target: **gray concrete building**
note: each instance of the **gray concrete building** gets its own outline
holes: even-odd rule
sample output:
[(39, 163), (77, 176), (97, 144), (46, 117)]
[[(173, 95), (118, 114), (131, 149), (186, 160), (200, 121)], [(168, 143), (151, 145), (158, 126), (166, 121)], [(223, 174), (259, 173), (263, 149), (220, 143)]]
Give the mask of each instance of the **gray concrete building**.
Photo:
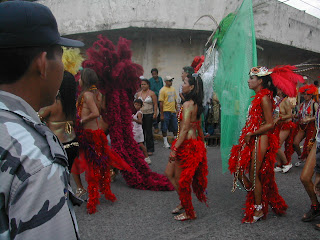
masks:
[[(37, 1), (49, 7), (57, 18), (60, 34), (83, 40), (88, 48), (97, 39), (97, 34), (103, 34), (116, 43), (120, 36), (132, 40), (133, 60), (144, 67), (145, 71), (144, 77), (151, 77), (150, 70), (154, 67), (158, 68), (160, 76), (170, 75), (176, 78), (174, 85), (177, 90), (181, 82), (181, 70), (183, 66), (190, 65), (194, 57), (204, 53), (204, 48), (208, 38), (217, 26), (211, 19), (205, 17), (195, 23), (202, 15), (211, 15), (218, 23), (228, 14), (236, 10), (243, 1), (241, 0), (122, 0), (43, 0)], [(257, 40), (258, 64), (270, 67), (281, 64), (320, 63), (320, 19), (275, 0), (253, 0), (253, 7), (256, 36)], [(318, 69), (304, 73), (310, 77), (310, 81), (316, 80), (320, 73)]]

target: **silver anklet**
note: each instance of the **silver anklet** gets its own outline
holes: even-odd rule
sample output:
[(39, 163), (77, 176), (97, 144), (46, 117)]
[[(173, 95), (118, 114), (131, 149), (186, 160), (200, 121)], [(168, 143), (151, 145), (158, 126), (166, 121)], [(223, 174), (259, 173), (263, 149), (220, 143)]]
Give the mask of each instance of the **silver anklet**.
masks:
[(260, 205), (254, 205), (254, 206), (257, 211), (261, 211), (263, 207), (261, 203)]

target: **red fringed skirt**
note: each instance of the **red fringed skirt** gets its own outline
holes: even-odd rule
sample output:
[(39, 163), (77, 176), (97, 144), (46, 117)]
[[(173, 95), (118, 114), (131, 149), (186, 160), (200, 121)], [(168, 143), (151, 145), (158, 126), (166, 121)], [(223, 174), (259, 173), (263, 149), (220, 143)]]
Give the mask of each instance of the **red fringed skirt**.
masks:
[(298, 128), (305, 131), (305, 139), (303, 147), (303, 151), (301, 155), (301, 159), (305, 159), (307, 158), (310, 151), (309, 152), (308, 145), (310, 140), (315, 137), (316, 130), (314, 122), (310, 122), (307, 124), (303, 124), (305, 125), (300, 124)]
[(116, 199), (115, 195), (111, 192), (110, 185), (110, 167), (112, 166), (122, 170), (130, 171), (130, 166), (116, 153), (109, 147), (107, 138), (103, 130), (99, 129), (98, 130), (84, 129), (80, 137), (78, 135), (79, 149), (79, 156), (75, 160), (72, 169), (72, 173), (79, 174), (86, 171), (86, 178), (88, 185), (88, 191), (89, 197), (87, 205), (88, 214), (96, 213), (96, 207), (99, 203), (100, 193), (104, 194), (106, 199), (114, 202)]
[(290, 121), (288, 122), (284, 122), (277, 125), (276, 128), (277, 128), (281, 131), (290, 130), (290, 132), (284, 144), (285, 146), (285, 150), (284, 152), (287, 159), (288, 164), (290, 163), (292, 158), (292, 154), (294, 153), (293, 142), (295, 134), (296, 136), (297, 130), (297, 126), (294, 122)]
[[(278, 135), (269, 132), (268, 137), (268, 145), (267, 152), (261, 166), (259, 173), (259, 177), (262, 187), (262, 196), (261, 203), (263, 207), (264, 219), (268, 213), (268, 206), (270, 205), (272, 209), (276, 214), (280, 215), (285, 214), (287, 207), (288, 207), (283, 198), (279, 194), (277, 185), (275, 181), (274, 174), (274, 168), (276, 153), (279, 148), (279, 140)], [(229, 168), (231, 173), (235, 173), (237, 168), (238, 157), (241, 156), (240, 167), (245, 173), (249, 172), (252, 151), (254, 151), (254, 145), (247, 146), (242, 149), (242, 145), (238, 145), (234, 145), (231, 151), (231, 156), (229, 160)], [(254, 191), (248, 191), (246, 200), (245, 209), (245, 215), (242, 222), (252, 222), (254, 214), (255, 208), (254, 209), (255, 202), (254, 195)], [(251, 143), (255, 143), (252, 140)]]
[[(206, 203), (207, 201), (207, 197), (205, 193), (207, 186), (207, 181), (208, 169), (207, 162), (206, 149), (203, 141), (202, 141), (200, 137), (196, 139), (191, 139), (185, 140), (182, 144), (177, 150), (176, 157), (182, 169), (179, 182), (179, 196), (181, 203), (185, 210), (187, 215), (191, 218), (195, 218), (194, 209), (192, 204), (191, 189), (191, 184), (194, 192), (199, 201)], [(171, 144), (174, 145), (176, 140)]]

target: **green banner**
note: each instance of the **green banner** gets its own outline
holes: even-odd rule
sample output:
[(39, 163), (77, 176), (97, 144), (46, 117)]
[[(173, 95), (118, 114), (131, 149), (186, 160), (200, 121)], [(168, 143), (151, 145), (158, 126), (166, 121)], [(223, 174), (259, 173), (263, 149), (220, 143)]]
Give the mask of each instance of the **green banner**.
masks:
[[(228, 161), (230, 152), (232, 145), (237, 144), (240, 132), (245, 123), (248, 107), (251, 101), (251, 97), (254, 92), (248, 88), (247, 81), (249, 77), (248, 73), (252, 67), (257, 65), (256, 41), (255, 36), (252, 5), (252, 0), (244, 0), (241, 6), (232, 17), (232, 22), (229, 24), (217, 46), (219, 54), (218, 68), (216, 76), (214, 80), (214, 89), (220, 101), (221, 107), (221, 146), (220, 144), (222, 163), (222, 171), (226, 172), (228, 168)], [(226, 17), (230, 22), (230, 14)]]

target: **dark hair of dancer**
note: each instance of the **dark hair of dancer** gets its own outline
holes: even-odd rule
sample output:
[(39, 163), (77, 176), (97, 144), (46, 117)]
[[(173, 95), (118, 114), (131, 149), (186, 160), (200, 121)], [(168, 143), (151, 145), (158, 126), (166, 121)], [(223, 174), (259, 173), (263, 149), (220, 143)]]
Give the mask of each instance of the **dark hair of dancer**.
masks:
[(48, 47), (31, 47), (11, 48), (7, 48), (0, 49), (0, 67), (1, 77), (0, 84), (12, 84), (19, 80), (27, 71), (30, 65), (35, 58), (42, 52), (47, 52), (46, 58), (49, 60), (54, 58), (54, 53), (55, 49), (60, 46), (55, 45)]
[(277, 89), (274, 85), (272, 81), (272, 79), (270, 75), (266, 75), (268, 76), (263, 76), (261, 77), (257, 76), (258, 79), (262, 79), (262, 88), (267, 89), (269, 89), (272, 93), (273, 91), (273, 96), (276, 96), (277, 94)]
[(56, 97), (56, 99), (60, 100), (62, 105), (62, 109), (67, 119), (75, 119), (76, 113), (76, 91), (77, 87), (76, 86), (76, 82), (74, 77), (70, 72), (66, 71), (64, 71), (64, 76), (60, 87), (59, 92)]
[(81, 78), (83, 86), (82, 87), (83, 91), (87, 90), (88, 89), (93, 85), (97, 85), (99, 80), (97, 75), (95, 71), (89, 68), (84, 68), (81, 72)]
[(150, 87), (150, 81), (147, 79), (142, 79), (141, 82), (146, 82), (149, 87)]
[(194, 86), (194, 87), (187, 95), (186, 93), (185, 99), (186, 101), (193, 100), (194, 102), (198, 107), (197, 114), (197, 119), (199, 119), (201, 114), (203, 111), (203, 104), (202, 106), (203, 98), (203, 83), (201, 78), (198, 74), (196, 77), (194, 77), (190, 74), (187, 75), (188, 81), (190, 86)]

